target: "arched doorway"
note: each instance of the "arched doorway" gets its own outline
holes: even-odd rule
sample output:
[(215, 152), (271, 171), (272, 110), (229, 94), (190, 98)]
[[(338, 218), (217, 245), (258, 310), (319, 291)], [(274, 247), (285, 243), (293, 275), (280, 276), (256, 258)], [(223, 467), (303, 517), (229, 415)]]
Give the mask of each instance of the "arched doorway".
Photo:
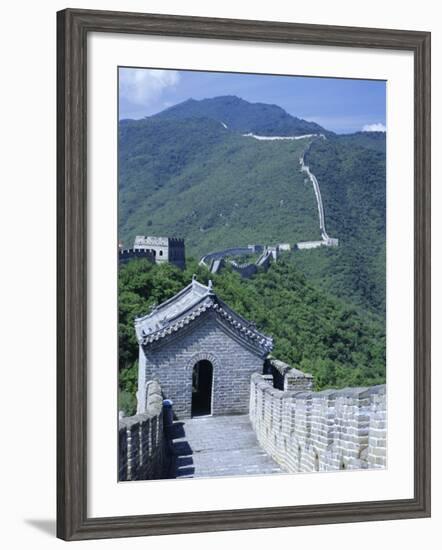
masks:
[(200, 360), (194, 365), (192, 373), (192, 393), (191, 416), (197, 416), (210, 415), (212, 411), (212, 395), (213, 373), (213, 367), (211, 362), (207, 360)]

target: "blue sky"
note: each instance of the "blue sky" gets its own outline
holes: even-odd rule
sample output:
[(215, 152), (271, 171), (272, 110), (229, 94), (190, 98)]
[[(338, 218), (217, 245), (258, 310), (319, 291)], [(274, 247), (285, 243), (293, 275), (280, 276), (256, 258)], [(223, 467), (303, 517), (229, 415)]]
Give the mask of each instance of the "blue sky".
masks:
[(276, 104), (295, 116), (319, 123), (325, 128), (340, 133), (349, 133), (357, 131), (385, 130), (386, 122), (386, 81), (262, 75), (149, 69), (119, 68), (119, 111), (120, 119), (127, 118), (139, 119), (156, 113), (170, 106), (191, 98), (201, 99), (225, 95), (236, 95), (248, 101)]

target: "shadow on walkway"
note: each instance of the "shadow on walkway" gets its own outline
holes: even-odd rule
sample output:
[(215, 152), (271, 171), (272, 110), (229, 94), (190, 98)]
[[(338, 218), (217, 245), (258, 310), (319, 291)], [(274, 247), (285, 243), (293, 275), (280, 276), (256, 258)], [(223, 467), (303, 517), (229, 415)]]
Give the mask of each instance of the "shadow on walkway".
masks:
[(199, 416), (190, 418), (183, 421), (177, 420), (169, 427), (167, 433), (171, 458), (170, 463), (169, 478), (215, 477), (222, 476), (255, 475), (282, 473), (280, 466), (260, 447), (249, 419), (247, 415), (233, 415), (229, 416)]
[(186, 435), (184, 427), (185, 422), (176, 421), (167, 429), (167, 434), (169, 441), (169, 448), (171, 455), (170, 473), (169, 478), (193, 477), (195, 473), (195, 469), (193, 459), (193, 451), (189, 443), (186, 439)]

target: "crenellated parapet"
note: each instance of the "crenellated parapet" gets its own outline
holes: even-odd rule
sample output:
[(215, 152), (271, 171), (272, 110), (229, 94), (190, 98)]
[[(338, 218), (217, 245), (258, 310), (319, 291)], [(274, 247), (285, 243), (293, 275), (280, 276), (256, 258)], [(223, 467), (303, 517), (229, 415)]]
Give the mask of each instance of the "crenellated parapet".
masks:
[(153, 255), (153, 261), (158, 264), (169, 263), (174, 265), (182, 269), (185, 267), (185, 244), (183, 238), (136, 235), (134, 242), (133, 250), (145, 251)]
[(123, 264), (131, 260), (136, 259), (146, 259), (151, 262), (155, 262), (155, 256), (152, 251), (148, 250), (134, 249), (119, 249), (118, 254), (119, 264)]
[(382, 385), (365, 388), (347, 388), (339, 390), (309, 391), (284, 391), (274, 388), (269, 375), (252, 374), (249, 416), (258, 440), (263, 449), (269, 454), (288, 472), (330, 471), (344, 469), (365, 469), (382, 468), (386, 466), (386, 386)]
[(147, 405), (144, 413), (129, 417), (120, 418), (119, 423), (119, 481), (154, 479), (163, 479), (167, 473), (169, 457), (163, 423), (163, 402), (160, 385), (155, 381), (149, 381), (147, 391)]
[(274, 387), (280, 390), (287, 391), (309, 391), (314, 389), (314, 380), (312, 375), (299, 370), (282, 361), (270, 356), (266, 360), (264, 364), (264, 373), (271, 376)]

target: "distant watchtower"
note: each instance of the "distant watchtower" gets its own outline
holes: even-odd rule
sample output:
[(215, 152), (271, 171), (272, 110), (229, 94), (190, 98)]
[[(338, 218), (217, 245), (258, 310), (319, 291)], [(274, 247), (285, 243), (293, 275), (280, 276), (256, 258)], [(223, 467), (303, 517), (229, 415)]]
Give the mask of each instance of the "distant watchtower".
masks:
[(184, 239), (166, 237), (144, 236), (136, 236), (134, 243), (134, 250), (138, 250), (151, 251), (157, 264), (166, 263), (170, 263), (182, 269), (185, 267), (185, 252)]

